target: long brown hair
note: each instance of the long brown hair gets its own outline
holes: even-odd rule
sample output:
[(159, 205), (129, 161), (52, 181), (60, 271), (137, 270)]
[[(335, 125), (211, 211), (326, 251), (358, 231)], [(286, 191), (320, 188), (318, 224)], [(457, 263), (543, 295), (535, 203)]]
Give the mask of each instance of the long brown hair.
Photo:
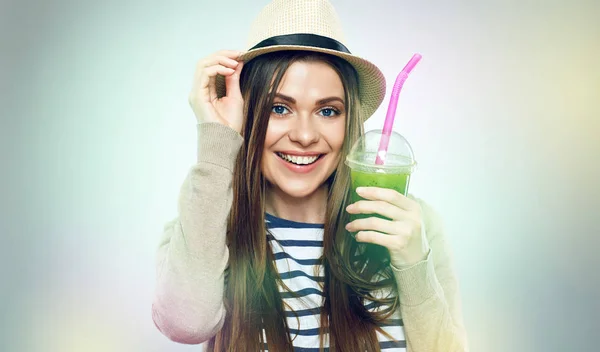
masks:
[[(244, 140), (235, 165), (233, 183), (233, 203), (228, 220), (227, 244), (229, 249), (229, 264), (226, 272), (225, 297), (226, 318), (223, 327), (208, 344), (208, 351), (264, 351), (267, 346), (270, 351), (285, 352), (293, 349), (283, 303), (279, 291), (279, 286), (287, 289), (279, 276), (274, 263), (274, 256), (266, 237), (268, 231), (265, 224), (265, 196), (266, 182), (261, 170), (264, 142), (275, 94), (285, 72), (296, 61), (317, 61), (326, 63), (338, 73), (345, 90), (346, 125), (342, 156), (346, 154), (363, 131), (359, 108), (358, 78), (355, 70), (346, 62), (333, 56), (311, 52), (296, 51), (288, 52), (282, 51), (259, 56), (246, 64), (240, 79), (240, 86), (245, 103), (245, 120), (242, 132)], [(399, 303), (396, 294), (383, 298), (373, 297), (374, 291), (384, 289), (396, 293), (395, 279), (389, 267), (389, 256), (385, 248), (375, 245), (357, 243), (344, 227), (349, 217), (344, 210), (349, 199), (350, 181), (349, 170), (340, 158), (336, 171), (327, 179), (328, 199), (325, 217), (322, 265), (324, 266), (325, 279), (323, 284), (324, 304), (321, 315), (320, 342), (323, 349), (325, 333), (329, 333), (330, 351), (380, 351), (376, 331), (386, 334), (380, 327), (396, 310)], [(374, 312), (365, 308), (365, 299), (379, 303), (381, 308)]]

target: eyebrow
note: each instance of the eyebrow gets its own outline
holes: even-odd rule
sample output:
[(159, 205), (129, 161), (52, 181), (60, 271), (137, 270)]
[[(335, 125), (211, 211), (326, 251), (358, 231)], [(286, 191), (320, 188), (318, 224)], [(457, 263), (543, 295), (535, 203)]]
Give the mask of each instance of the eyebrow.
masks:
[[(316, 102), (317, 105), (320, 105), (328, 103), (332, 101), (338, 101), (344, 104), (343, 98), (342, 100), (341, 98), (334, 96), (330, 97), (329, 97), (321, 99)], [(292, 104), (296, 104), (296, 100), (293, 98), (280, 93), (276, 93), (275, 96)]]

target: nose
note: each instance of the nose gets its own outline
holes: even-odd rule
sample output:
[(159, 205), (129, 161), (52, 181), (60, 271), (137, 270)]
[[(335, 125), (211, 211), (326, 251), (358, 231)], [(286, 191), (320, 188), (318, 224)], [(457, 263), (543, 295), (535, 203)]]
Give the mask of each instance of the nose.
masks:
[(314, 143), (318, 142), (320, 136), (320, 132), (314, 124), (310, 117), (305, 117), (303, 116), (298, 118), (294, 121), (293, 125), (289, 133), (289, 137), (292, 142), (296, 142), (304, 147), (307, 147)]

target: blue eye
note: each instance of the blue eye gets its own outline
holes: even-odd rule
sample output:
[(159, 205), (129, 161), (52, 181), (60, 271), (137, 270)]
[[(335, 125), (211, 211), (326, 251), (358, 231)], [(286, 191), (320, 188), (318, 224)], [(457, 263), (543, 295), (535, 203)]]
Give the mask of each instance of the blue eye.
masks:
[(332, 108), (325, 108), (321, 110), (321, 113), (326, 117), (332, 117), (339, 114), (340, 113), (336, 110)]
[(272, 110), (275, 114), (282, 115), (288, 110), (286, 107), (280, 105), (277, 105), (273, 106)]

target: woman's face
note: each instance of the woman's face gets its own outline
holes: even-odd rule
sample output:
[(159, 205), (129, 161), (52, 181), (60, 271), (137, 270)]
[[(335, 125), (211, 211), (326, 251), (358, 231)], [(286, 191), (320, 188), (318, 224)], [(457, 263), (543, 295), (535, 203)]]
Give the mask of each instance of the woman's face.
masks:
[(338, 164), (344, 139), (346, 118), (343, 84), (336, 71), (324, 62), (295, 62), (288, 69), (283, 77), (273, 104), (267, 130), (262, 161), (262, 173), (273, 187), (294, 198), (306, 197), (319, 188), (335, 170)]

